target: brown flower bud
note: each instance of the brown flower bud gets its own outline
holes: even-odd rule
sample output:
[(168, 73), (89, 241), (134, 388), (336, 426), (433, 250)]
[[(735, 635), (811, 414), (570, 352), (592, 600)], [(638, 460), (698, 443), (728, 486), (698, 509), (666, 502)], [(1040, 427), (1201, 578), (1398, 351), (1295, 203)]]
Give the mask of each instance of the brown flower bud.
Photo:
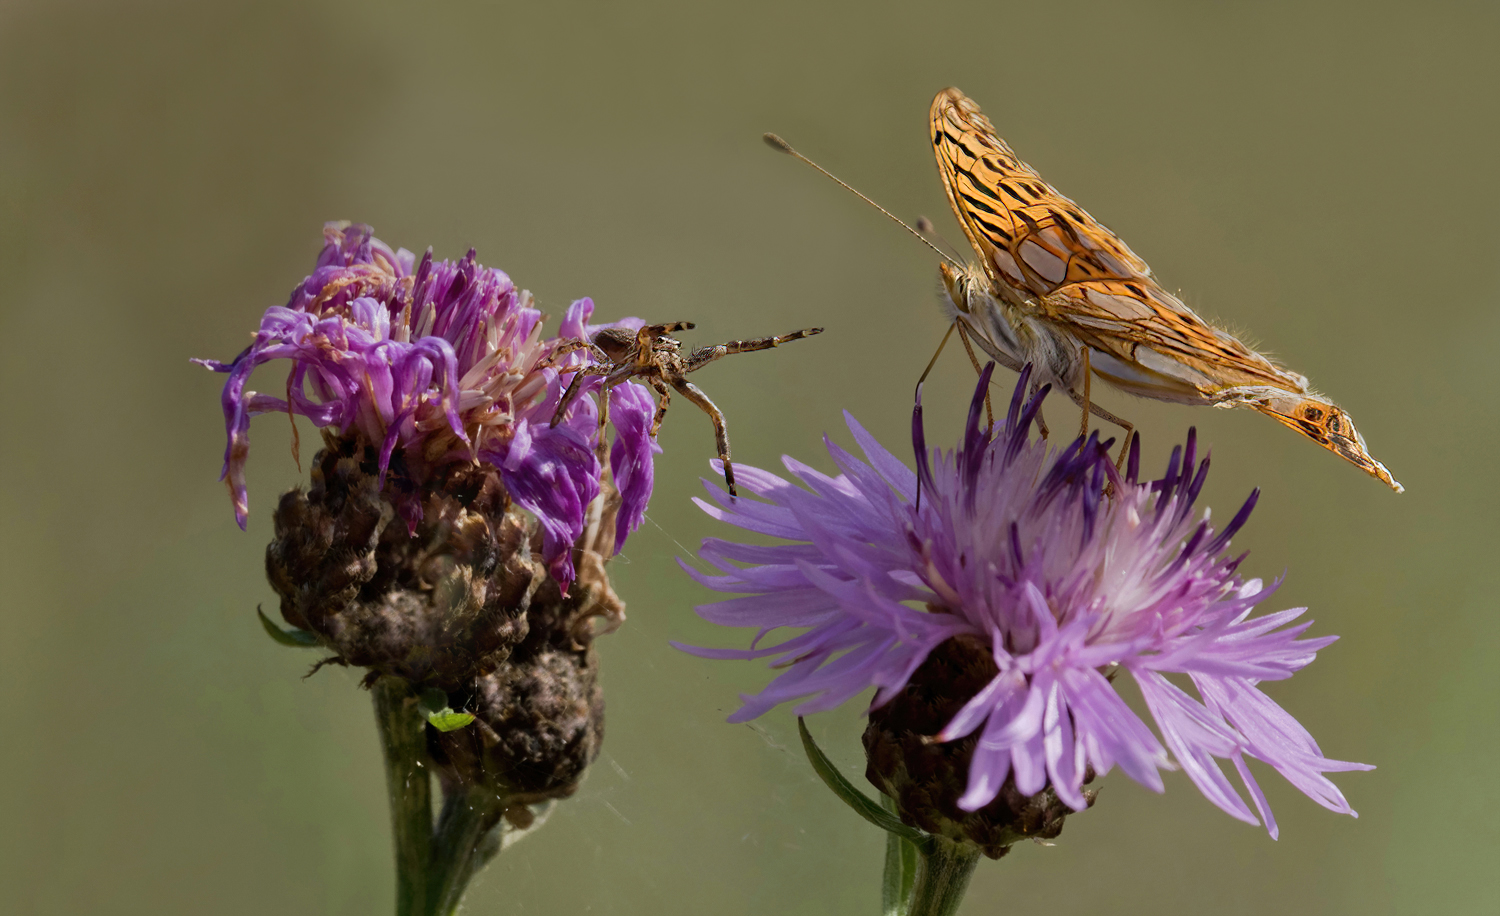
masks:
[(531, 599), (526, 616), (529, 623), (526, 636), (499, 668), (472, 681), (463, 691), (449, 691), (451, 707), (475, 714), (475, 723), (449, 733), (427, 728), (429, 753), (450, 796), (461, 787), (490, 786), (519, 817), (519, 806), (571, 795), (597, 755), (603, 735), (604, 696), (598, 682), (598, 658), (592, 646), (596, 633), (594, 617), (604, 618), (603, 632), (614, 629), (623, 619), (624, 607), (608, 582), (604, 562), (613, 546), (618, 494), (609, 486), (605, 502), (574, 549), (574, 562), (579, 575), (564, 597), (554, 579), (546, 578)]
[[(540, 560), (540, 537), (535, 520), (511, 504), (497, 473), (487, 465), (447, 465), (424, 475), (420, 486), (413, 486), (395, 461), (383, 489), (380, 485), (373, 450), (351, 439), (325, 437), (327, 447), (316, 455), (310, 489), (285, 493), (275, 513), (275, 537), (267, 549), (267, 577), (281, 598), (281, 614), (288, 624), (311, 632), (344, 663), (407, 679), (417, 684), (455, 690), (496, 669), (528, 634), (527, 611), (534, 593), (548, 575)], [(403, 500), (419, 501), (423, 516), (413, 532), (393, 507)]]
[[(964, 705), (998, 674), (989, 646), (971, 635), (951, 638), (933, 650), (900, 693), (884, 706), (871, 711), (864, 735), (868, 780), (896, 802), (902, 822), (936, 835), (978, 846), (989, 858), (999, 858), (1021, 839), (1050, 839), (1060, 835), (1065, 816), (1074, 812), (1058, 799), (1050, 787), (1033, 796), (1021, 795), (1011, 775), (993, 801), (973, 813), (959, 808), (957, 803), (966, 791), (969, 763), (978, 740), (977, 733), (949, 743), (932, 740)], [(1091, 806), (1097, 792), (1085, 791), (1085, 796)]]

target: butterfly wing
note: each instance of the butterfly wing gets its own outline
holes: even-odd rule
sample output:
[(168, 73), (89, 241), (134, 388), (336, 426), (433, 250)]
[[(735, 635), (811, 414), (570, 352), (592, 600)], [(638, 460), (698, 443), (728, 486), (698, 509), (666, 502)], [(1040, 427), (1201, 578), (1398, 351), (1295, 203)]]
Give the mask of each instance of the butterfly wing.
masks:
[(951, 205), (999, 299), (1025, 309), (1089, 349), (1093, 372), (1124, 390), (1145, 397), (1176, 402), (1251, 407), (1300, 432), (1400, 491), (1387, 470), (1371, 457), (1345, 412), (1309, 391), (1306, 378), (1280, 366), (1204, 320), (1157, 283), (1145, 261), (1082, 208), (1050, 186), (1003, 141), (975, 103), (954, 87), (936, 95), (930, 113), (931, 137), (940, 175)]
[(976, 104), (952, 87), (938, 94), (931, 109), (931, 134), (939, 170), (952, 207), (985, 270), (1010, 301), (1041, 300), (1069, 283), (1098, 279), (1150, 278), (1150, 267), (1111, 232), (1070, 199), (1055, 191), (999, 137)]

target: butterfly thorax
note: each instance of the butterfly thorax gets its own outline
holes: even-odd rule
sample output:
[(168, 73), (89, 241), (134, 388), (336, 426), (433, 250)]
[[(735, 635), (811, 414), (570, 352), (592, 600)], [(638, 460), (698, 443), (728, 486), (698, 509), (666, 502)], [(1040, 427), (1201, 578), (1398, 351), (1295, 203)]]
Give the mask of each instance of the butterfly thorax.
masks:
[(950, 319), (961, 323), (971, 339), (999, 363), (1017, 371), (1028, 363), (1033, 365), (1037, 382), (1069, 390), (1081, 383), (1083, 368), (1082, 347), (1077, 340), (1043, 317), (1037, 303), (1022, 298), (1010, 288), (994, 283), (981, 266), (970, 263), (959, 269), (945, 263), (940, 266)]

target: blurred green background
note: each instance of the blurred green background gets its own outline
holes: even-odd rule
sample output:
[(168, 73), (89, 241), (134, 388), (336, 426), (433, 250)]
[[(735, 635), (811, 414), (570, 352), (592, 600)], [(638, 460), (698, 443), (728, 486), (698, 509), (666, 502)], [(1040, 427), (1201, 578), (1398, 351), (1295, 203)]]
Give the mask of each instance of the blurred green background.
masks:
[[(471, 245), (558, 316), (573, 297), (594, 296), (602, 315), (695, 320), (694, 345), (826, 325), (823, 337), (717, 364), (695, 377), (728, 413), (738, 461), (770, 467), (786, 452), (826, 468), (820, 433), (848, 442), (839, 411), (847, 407), (899, 453), (908, 437), (911, 385), (942, 333), (933, 255), (831, 183), (759, 142), (772, 129), (906, 218), (927, 214), (956, 239), (924, 134), (930, 96), (953, 83), (978, 100), (1023, 158), (1122, 235), (1186, 301), (1279, 356), (1343, 404), (1408, 491), (1403, 497), (1259, 415), (1167, 406), (1101, 393), (1101, 403), (1141, 424), (1149, 468), (1195, 423), (1215, 453), (1207, 500), (1223, 515), (1261, 485), (1260, 509), (1240, 538), (1250, 575), (1289, 575), (1274, 607), (1311, 605), (1317, 633), (1344, 637), (1296, 679), (1269, 688), (1333, 756), (1380, 767), (1337, 777), (1361, 818), (1336, 817), (1260, 770), (1283, 829), (1280, 842), (1215, 810), (1177, 773), (1159, 797), (1112, 773), (1095, 810), (1072, 819), (1055, 847), (1026, 846), (978, 871), (965, 913), (1470, 913), (1500, 911), (1496, 574), (1497, 148), (1500, 18), (1492, 4), (969, 3), (699, 4), (90, 3), (0, 3), (0, 569), (6, 589), (0, 645), (0, 908), (13, 913), (386, 913), (392, 905), (391, 846), (370, 705), (355, 672), (331, 668), (302, 681), (313, 656), (271, 644), (253, 613), (276, 602), (260, 571), (274, 498), (304, 478), (288, 456), (286, 421), (263, 417), (252, 428), (250, 532), (238, 531), (221, 484), (220, 379), (188, 364), (188, 356), (228, 358), (313, 264), (324, 219), (367, 221), (391, 244), (457, 258)], [(816, 784), (783, 709), (746, 728), (721, 721), (768, 674), (756, 663), (710, 663), (671, 650), (668, 639), (739, 646), (747, 634), (714, 631), (690, 610), (708, 598), (674, 564), (716, 527), (689, 503), (713, 453), (709, 421), (681, 404), (666, 424), (651, 517), (613, 567), (630, 622), (601, 644), (609, 713), (604, 755), (543, 832), (500, 857), (469, 894), (468, 913), (874, 914), (883, 839)], [(973, 373), (950, 352), (928, 393), (935, 442), (957, 432)], [(812, 719), (814, 732), (852, 776), (862, 772), (857, 708)]]

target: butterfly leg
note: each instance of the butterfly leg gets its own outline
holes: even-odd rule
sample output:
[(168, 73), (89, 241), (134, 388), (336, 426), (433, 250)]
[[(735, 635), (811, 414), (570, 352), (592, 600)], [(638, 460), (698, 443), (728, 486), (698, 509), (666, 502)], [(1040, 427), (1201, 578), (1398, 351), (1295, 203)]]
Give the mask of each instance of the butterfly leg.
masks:
[(710, 416), (714, 425), (718, 455), (723, 463), (725, 478), (731, 498), (737, 496), (734, 480), (726, 422), (723, 414), (701, 389), (684, 378), (678, 377), (669, 380), (673, 388), (699, 407)]
[(1083, 405), (1079, 438), (1087, 439), (1088, 433), (1091, 399), (1091, 380), (1090, 351), (1088, 347), (1083, 347), (1083, 391), (1082, 395)]
[(659, 379), (651, 378), (649, 382), (659, 395), (658, 404), (656, 412), (648, 434), (650, 438), (656, 438), (665, 415), (668, 409), (671, 389)]
[(1135, 431), (1132, 424), (1120, 418), (1098, 405), (1091, 402), (1084, 396), (1070, 389), (1068, 393), (1071, 399), (1086, 411), (1103, 420), (1120, 427), (1125, 431), (1125, 439), (1116, 463), (1117, 467), (1122, 467)]
[[(1044, 419), (1042, 410), (1039, 404), (1035, 418), (1040, 436), (1044, 439), (1049, 438), (1049, 429)], [(1034, 398), (1042, 386), (1040, 382), (1033, 382), (1028, 393), (1028, 399)]]
[(954, 331), (958, 326), (956, 319), (950, 326), (940, 342), (939, 346), (933, 355), (920, 377), (917, 383), (918, 391), (935, 365), (936, 361), (943, 351), (947, 343)]
[[(955, 321), (955, 325), (959, 328), (960, 339), (977, 374), (983, 375), (983, 370), (974, 352), (966, 332), (959, 321)], [(985, 394), (986, 419), (989, 427), (994, 428), (994, 418), (990, 393), (987, 387)], [(1046, 436), (1045, 424), (1041, 424), (1040, 411), (1038, 411), (1037, 417), (1043, 431), (1041, 435)]]
[(692, 352), (684, 362), (684, 372), (691, 372), (718, 359), (728, 355), (774, 348), (784, 343), (822, 333), (823, 328), (808, 328), (785, 335), (747, 340), (737, 340), (714, 346), (701, 348)]

